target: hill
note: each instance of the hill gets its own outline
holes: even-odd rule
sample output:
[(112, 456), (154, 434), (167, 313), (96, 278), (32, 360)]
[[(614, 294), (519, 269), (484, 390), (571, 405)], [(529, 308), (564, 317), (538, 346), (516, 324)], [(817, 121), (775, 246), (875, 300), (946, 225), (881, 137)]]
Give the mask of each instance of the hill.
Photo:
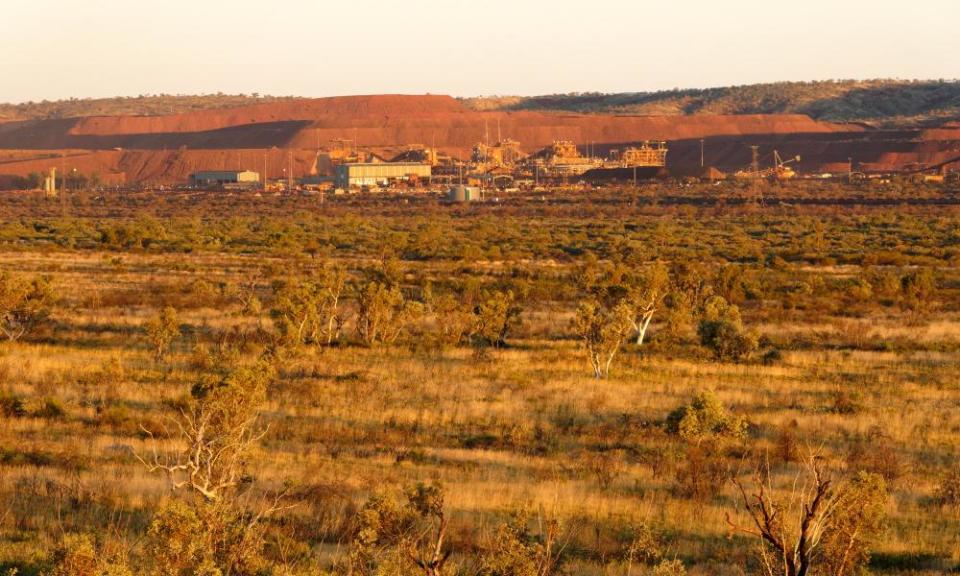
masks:
[[(622, 93), (577, 93), (534, 96), (491, 96), (460, 99), (465, 106), (476, 111), (555, 111), (595, 114), (665, 115), (670, 116), (687, 115), (804, 114), (819, 120), (839, 122), (865, 122), (878, 126), (899, 126), (933, 123), (960, 118), (960, 81), (912, 81), (879, 79), (861, 81), (851, 80), (808, 82), (787, 82), (714, 88)], [(40, 120), (100, 116), (153, 116), (178, 115), (207, 110), (220, 110), (275, 103), (299, 104), (310, 102), (308, 98), (219, 93), (203, 95), (170, 95), (166, 94), (94, 99), (76, 99), (8, 104), (0, 103), (0, 120)]]
[(860, 81), (789, 82), (716, 88), (609, 94), (597, 93), (575, 93), (530, 97), (502, 96), (464, 99), (464, 104), (476, 110), (516, 110), (561, 111), (584, 113), (659, 115), (746, 114), (805, 114), (819, 120), (839, 122), (866, 122), (879, 126), (899, 126), (938, 122), (960, 118), (960, 81), (925, 81), (870, 80)]
[[(670, 168), (678, 174), (698, 172), (702, 162), (730, 172), (750, 163), (750, 146), (758, 146), (768, 158), (774, 149), (790, 157), (803, 156), (797, 167), (803, 172), (832, 171), (850, 160), (891, 170), (910, 165), (935, 165), (956, 157), (960, 148), (960, 127), (946, 125), (944, 117), (936, 129), (873, 129), (860, 123), (838, 123), (787, 111), (800, 101), (784, 89), (782, 103), (764, 105), (776, 113), (748, 114), (765, 106), (748, 104), (744, 92), (687, 107), (683, 113), (664, 109), (660, 115), (632, 112), (626, 96), (570, 96), (553, 98), (466, 101), (443, 95), (378, 95), (307, 99), (258, 99), (243, 106), (229, 105), (229, 97), (201, 97), (196, 102), (180, 96), (168, 101), (146, 97), (146, 106), (207, 106), (169, 114), (124, 114), (0, 120), (0, 175), (27, 176), (56, 168), (97, 175), (102, 181), (168, 183), (185, 181), (191, 172), (203, 169), (251, 168), (275, 177), (292, 162), (294, 176), (326, 172), (329, 167), (320, 157), (334, 140), (345, 140), (388, 159), (416, 144), (434, 146), (452, 156), (467, 157), (473, 144), (502, 135), (519, 141), (528, 154), (559, 140), (571, 140), (602, 155), (646, 139), (670, 141)], [(938, 109), (949, 109), (949, 97), (942, 97)], [(39, 115), (39, 109), (23, 108), (20, 113)], [(819, 101), (810, 96), (805, 105), (809, 110)], [(850, 92), (838, 101), (853, 102)], [(906, 105), (888, 108), (900, 114)], [(924, 114), (931, 118), (932, 103)]]
[(223, 109), (282, 101), (294, 101), (300, 98), (240, 94), (233, 95), (219, 93), (206, 95), (141, 95), (133, 97), (91, 98), (19, 103), (20, 104), (0, 103), (0, 120), (39, 120), (71, 118), (89, 116), (161, 115), (182, 114), (200, 110)]

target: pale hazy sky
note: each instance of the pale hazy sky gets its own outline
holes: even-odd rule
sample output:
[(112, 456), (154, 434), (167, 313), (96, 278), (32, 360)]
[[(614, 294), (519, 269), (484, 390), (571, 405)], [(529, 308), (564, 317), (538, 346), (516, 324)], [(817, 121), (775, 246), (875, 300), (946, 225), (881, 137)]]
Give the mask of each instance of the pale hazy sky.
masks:
[(71, 0), (0, 0), (0, 102), (158, 93), (252, 93), (311, 96), (382, 93), (441, 93), (457, 95), (536, 94), (578, 91), (641, 91), (679, 87), (705, 87), (773, 81), (842, 78), (960, 78), (960, 0), (657, 0), (403, 0)]

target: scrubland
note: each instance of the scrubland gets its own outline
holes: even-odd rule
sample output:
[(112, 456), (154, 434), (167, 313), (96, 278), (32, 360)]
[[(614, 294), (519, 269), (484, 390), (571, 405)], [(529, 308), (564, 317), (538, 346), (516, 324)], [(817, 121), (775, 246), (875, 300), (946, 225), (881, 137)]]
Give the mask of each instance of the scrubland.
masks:
[[(66, 202), (21, 196), (0, 197), (0, 271), (5, 315), (16, 283), (44, 277), (50, 292), (40, 318), (22, 337), (0, 343), (0, 567), (21, 574), (742, 574), (764, 573), (762, 546), (745, 506), (761, 481), (779, 496), (787, 532), (802, 511), (814, 468), (830, 478), (837, 495), (869, 481), (876, 489), (858, 505), (865, 517), (828, 525), (810, 573), (944, 573), (960, 566), (960, 271), (960, 222), (950, 189), (917, 188), (914, 195), (943, 203), (870, 205), (863, 190), (807, 190), (799, 184), (767, 193), (776, 202), (758, 206), (733, 192), (717, 203), (717, 188), (619, 190), (453, 207), (426, 198), (292, 198), (159, 194), (120, 196), (76, 195)], [(217, 445), (236, 459), (210, 465), (233, 481), (212, 497), (168, 467), (189, 444), (188, 419), (213, 413), (210, 429), (239, 421), (239, 443)], [(644, 288), (654, 311), (642, 345), (616, 314), (632, 287)], [(837, 563), (831, 538), (855, 524), (857, 559)], [(588, 359), (591, 343), (616, 354), (598, 379)], [(845, 195), (847, 204), (787, 201)], [(666, 273), (656, 290), (649, 290), (653, 269)]]

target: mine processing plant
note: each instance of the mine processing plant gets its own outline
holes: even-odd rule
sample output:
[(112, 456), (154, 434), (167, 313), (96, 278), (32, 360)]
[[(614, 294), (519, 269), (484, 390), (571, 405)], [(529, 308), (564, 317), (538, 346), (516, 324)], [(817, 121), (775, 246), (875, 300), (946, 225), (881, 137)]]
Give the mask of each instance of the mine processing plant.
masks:
[(657, 141), (653, 142), (645, 141), (640, 146), (627, 148), (620, 156), (619, 163), (619, 167), (623, 168), (642, 167), (665, 167), (668, 149), (665, 141)]

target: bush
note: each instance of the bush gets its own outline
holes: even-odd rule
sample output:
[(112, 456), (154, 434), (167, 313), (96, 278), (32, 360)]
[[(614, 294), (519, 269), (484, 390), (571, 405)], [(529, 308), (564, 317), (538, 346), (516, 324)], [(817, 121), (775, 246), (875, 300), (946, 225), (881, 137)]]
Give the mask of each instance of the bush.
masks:
[(629, 543), (623, 551), (622, 555), (630, 567), (635, 561), (647, 565), (652, 565), (662, 561), (664, 554), (664, 543), (661, 536), (644, 523), (631, 530), (629, 536)]
[(106, 550), (98, 549), (91, 537), (85, 534), (66, 534), (55, 549), (52, 558), (53, 568), (48, 576), (132, 576), (133, 572), (128, 568), (126, 559), (123, 553), (111, 553)]
[(775, 455), (784, 463), (798, 462), (800, 459), (799, 443), (797, 435), (798, 422), (792, 419), (790, 422), (780, 427), (778, 434), (775, 440)]
[(668, 415), (666, 424), (668, 432), (679, 436), (688, 442), (699, 443), (704, 440), (723, 437), (739, 439), (745, 437), (747, 433), (747, 423), (745, 419), (730, 414), (713, 392), (702, 392), (694, 397), (692, 402), (675, 410)]
[(897, 479), (903, 474), (903, 463), (895, 445), (879, 426), (874, 426), (868, 432), (865, 438), (860, 439), (853, 444), (846, 456), (847, 464), (852, 470), (867, 472), (879, 475), (889, 483)]
[(728, 304), (726, 300), (719, 296), (715, 296), (708, 300), (704, 307), (704, 311), (698, 329), (702, 345), (711, 348), (717, 360), (727, 360), (740, 361), (750, 356), (758, 347), (758, 340), (756, 336), (744, 331), (738, 306)]
[(837, 414), (850, 415), (858, 413), (862, 408), (862, 394), (855, 390), (837, 388), (832, 394), (832, 403), (830, 407), (830, 411)]
[(8, 418), (16, 418), (26, 416), (27, 412), (25, 405), (22, 399), (10, 393), (5, 393), (0, 396), (0, 414)]
[(677, 559), (665, 560), (655, 566), (652, 571), (652, 576), (686, 576), (686, 570), (684, 565), (681, 560)]
[(157, 362), (161, 361), (167, 353), (169, 347), (173, 341), (181, 335), (178, 317), (175, 309), (168, 306), (161, 310), (159, 314), (146, 323), (145, 330), (146, 336), (150, 344), (154, 351), (154, 357)]
[(607, 491), (616, 480), (624, 471), (625, 467), (622, 454), (618, 451), (608, 451), (597, 454), (589, 454), (585, 456), (584, 461), (585, 468), (594, 476), (601, 490)]
[(96, 553), (92, 539), (86, 535), (66, 534), (52, 555), (54, 567), (50, 576), (97, 576), (98, 572), (97, 567)]
[(545, 529), (541, 534), (534, 534), (528, 527), (528, 518), (526, 514), (521, 513), (515, 515), (507, 522), (500, 526), (493, 549), (481, 555), (479, 573), (483, 576), (551, 576), (559, 571), (559, 565), (562, 559), (554, 549), (560, 525), (555, 521), (547, 521)]
[(195, 510), (180, 502), (175, 502), (167, 505), (156, 513), (148, 528), (146, 550), (152, 562), (154, 575), (186, 576), (194, 574), (196, 568), (202, 564), (204, 559), (203, 540), (200, 536), (204, 531), (204, 527)]
[(57, 296), (48, 277), (40, 276), (28, 280), (14, 276), (4, 271), (0, 276), (0, 330), (9, 341), (16, 341), (31, 333), (40, 325), (48, 319), (57, 300)]
[(727, 477), (727, 467), (723, 459), (713, 447), (695, 445), (687, 447), (680, 464), (674, 471), (675, 486), (674, 491), (677, 496), (702, 502), (715, 497), (719, 494)]
[(956, 509), (960, 509), (960, 468), (954, 467), (941, 478), (934, 497), (936, 503), (941, 506)]
[(62, 418), (67, 414), (65, 409), (59, 400), (52, 398), (45, 398), (40, 406), (33, 413), (34, 417), (48, 419), (57, 419)]

